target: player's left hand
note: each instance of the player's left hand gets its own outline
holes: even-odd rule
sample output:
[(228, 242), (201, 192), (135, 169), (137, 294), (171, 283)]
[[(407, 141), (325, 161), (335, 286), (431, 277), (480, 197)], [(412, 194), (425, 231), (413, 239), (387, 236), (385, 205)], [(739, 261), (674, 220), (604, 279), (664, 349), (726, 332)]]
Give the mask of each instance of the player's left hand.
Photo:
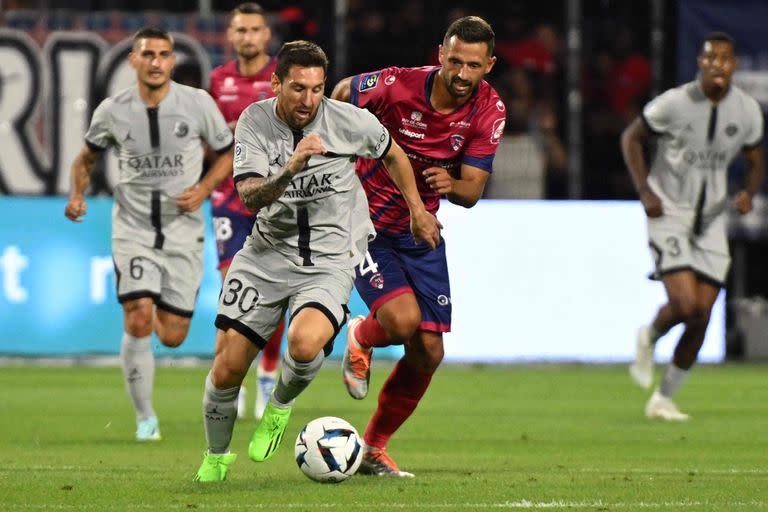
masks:
[(749, 213), (753, 209), (752, 196), (747, 191), (743, 190), (737, 193), (734, 200), (736, 209), (743, 215)]
[(441, 167), (430, 167), (426, 169), (421, 173), (425, 176), (426, 180), (425, 180), (432, 190), (442, 195), (448, 194), (453, 192), (453, 185), (455, 181), (450, 175), (448, 171)]
[(203, 187), (199, 183), (185, 189), (177, 198), (176, 202), (179, 209), (186, 212), (192, 212), (198, 209), (208, 195)]
[(424, 242), (428, 244), (433, 249), (438, 247), (440, 240), (440, 231), (443, 227), (434, 215), (423, 209), (411, 213), (411, 231), (417, 244)]

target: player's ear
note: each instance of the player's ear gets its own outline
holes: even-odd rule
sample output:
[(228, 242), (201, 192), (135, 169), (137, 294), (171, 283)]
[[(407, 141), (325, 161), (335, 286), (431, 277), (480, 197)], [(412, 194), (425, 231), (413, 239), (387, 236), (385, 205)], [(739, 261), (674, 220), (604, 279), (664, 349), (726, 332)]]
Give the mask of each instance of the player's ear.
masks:
[(438, 47), (438, 60), (441, 65), (443, 65), (444, 56), (445, 50), (443, 45), (441, 43)]
[(485, 70), (485, 74), (487, 74), (491, 71), (495, 64), (497, 60), (496, 56), (491, 56), (489, 59), (488, 63)]
[(268, 25), (264, 30), (265, 30), (265, 40), (268, 41), (271, 39), (272, 35), (271, 29)]
[(280, 89), (281, 82), (278, 76), (274, 73), (273, 73), (271, 77), (271, 84), (273, 92), (274, 92), (277, 96)]

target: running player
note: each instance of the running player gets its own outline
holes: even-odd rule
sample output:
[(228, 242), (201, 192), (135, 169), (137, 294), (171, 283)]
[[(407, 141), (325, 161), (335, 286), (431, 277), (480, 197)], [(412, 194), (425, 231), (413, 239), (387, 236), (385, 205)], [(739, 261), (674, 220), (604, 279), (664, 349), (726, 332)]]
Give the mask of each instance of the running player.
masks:
[[(360, 471), (369, 475), (414, 476), (399, 469), (386, 450), (388, 440), (416, 409), (443, 357), (443, 334), (451, 329), (451, 299), (444, 241), (434, 252), (416, 244), (408, 231), (409, 218), (405, 203), (379, 162), (360, 158), (356, 167), (370, 204), (370, 214), (377, 232), (364, 261), (357, 268), (356, 288), (370, 309), (370, 315), (350, 320), (343, 364), (344, 381), (351, 396), (360, 400), (367, 395), (372, 347), (405, 344), (405, 355), (397, 364), (380, 392), (378, 406), (365, 432), (365, 452)], [(504, 129), (505, 107), (495, 91), (483, 78), (493, 67), (494, 32), (489, 24), (479, 17), (469, 16), (457, 20), (449, 27), (439, 48), (440, 67), (402, 68), (393, 67), (344, 79), (336, 87), (332, 96), (370, 110), (387, 128), (408, 156), (415, 171), (419, 191), (429, 211), (435, 214), (442, 194), (452, 202), (470, 208), (479, 200), (492, 169), (492, 162)]]
[[(624, 158), (647, 216), (649, 245), (656, 262), (655, 278), (663, 282), (669, 300), (659, 310), (651, 324), (640, 329), (637, 337), (636, 360), (630, 367), (630, 375), (637, 384), (646, 389), (651, 387), (653, 380), (653, 354), (656, 341), (679, 322), (686, 325), (660, 386), (654, 391), (645, 408), (646, 417), (673, 421), (686, 421), (689, 416), (679, 411), (672, 397), (687, 377), (702, 345), (713, 305), (725, 281), (730, 264), (726, 227), (728, 203), (727, 190), (727, 167), (740, 152), (745, 155), (747, 167), (744, 188), (735, 195), (735, 207), (742, 215), (752, 210), (752, 196), (758, 191), (764, 175), (763, 132), (763, 114), (757, 102), (730, 82), (736, 66), (735, 43), (729, 35), (719, 32), (708, 35), (702, 44), (698, 59), (699, 75), (696, 80), (665, 92), (646, 105), (641, 115), (624, 130), (621, 141)], [(657, 144), (656, 155), (649, 167), (644, 156), (644, 145), (653, 140)]]
[[(233, 131), (241, 112), (251, 103), (273, 97), (273, 93), (270, 80), (275, 68), (276, 61), (265, 52), (271, 35), (263, 8), (258, 3), (242, 3), (233, 9), (227, 33), (227, 37), (237, 55), (236, 59), (214, 69), (211, 74), (210, 92)], [(212, 209), (219, 261), (219, 270), (224, 281), (233, 256), (242, 247), (254, 224), (256, 215), (244, 206), (235, 188), (233, 177), (229, 176), (212, 194)], [(281, 344), (285, 324), (283, 319), (262, 352), (256, 374), (257, 390), (254, 412), (255, 418), (260, 419), (275, 384)], [(246, 390), (244, 384), (238, 397), (238, 418), (246, 415)]]
[[(95, 110), (82, 149), (73, 162), (71, 193), (64, 215), (72, 221), (81, 222), (87, 210), (84, 197), (96, 159), (110, 146), (116, 147), (119, 158), (120, 179), (114, 190), (115, 200), (112, 217), (112, 249), (117, 279), (117, 293), (124, 312), (124, 332), (120, 356), (126, 385), (136, 411), (138, 440), (159, 440), (160, 430), (152, 402), (154, 359), (150, 341), (154, 329), (163, 345), (178, 347), (187, 335), (203, 270), (204, 223), (200, 206), (213, 189), (231, 172), (233, 136), (208, 92), (172, 82), (170, 77), (175, 61), (172, 36), (158, 28), (144, 28), (135, 34), (128, 60), (136, 72), (137, 84), (103, 101)], [(220, 155), (202, 182), (203, 141)]]
[(322, 49), (312, 42), (296, 41), (285, 44), (279, 52), (272, 85), (277, 97), (252, 104), (243, 113), (237, 125), (234, 173), (237, 189), (246, 207), (260, 211), (252, 234), (234, 258), (223, 287), (219, 303), (215, 358), (205, 383), (203, 413), (208, 449), (195, 481), (223, 481), (237, 455), (229, 453), (239, 387), (253, 359), (263, 347), (287, 309), (291, 313), (287, 349), (283, 357), (281, 375), (247, 450), (254, 462), (269, 459), (280, 444), (296, 397), (311, 383), (332, 346), (333, 339), (347, 320), (347, 303), (354, 279), (354, 269), (366, 252), (368, 238), (374, 234), (364, 194), (354, 168), (355, 155), (381, 160), (402, 192), (410, 212), (414, 237), (433, 248), (439, 241), (439, 225), (420, 199), (408, 159), (386, 130), (370, 113), (343, 103), (323, 98), (328, 61)]

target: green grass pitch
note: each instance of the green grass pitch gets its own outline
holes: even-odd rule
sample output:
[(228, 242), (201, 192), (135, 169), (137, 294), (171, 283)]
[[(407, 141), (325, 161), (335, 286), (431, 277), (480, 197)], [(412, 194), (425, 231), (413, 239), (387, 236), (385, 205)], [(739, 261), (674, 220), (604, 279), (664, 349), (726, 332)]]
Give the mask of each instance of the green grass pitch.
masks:
[(205, 368), (158, 368), (155, 399), (164, 439), (159, 443), (139, 444), (133, 440), (135, 423), (118, 368), (66, 368), (0, 367), (0, 511), (86, 511), (295, 510), (299, 511), (458, 510), (583, 510), (606, 511), (659, 510), (768, 510), (768, 414), (765, 367), (745, 365), (698, 366), (676, 400), (683, 411), (693, 415), (689, 424), (669, 424), (647, 421), (641, 413), (648, 394), (632, 386), (624, 366), (565, 365), (561, 366), (443, 366), (418, 410), (390, 443), (390, 452), (402, 467), (417, 474), (415, 479), (391, 479), (357, 476), (339, 485), (320, 485), (304, 477), (293, 460), (293, 440), (304, 423), (317, 416), (342, 416), (363, 431), (389, 367), (375, 364), (371, 396), (359, 403), (346, 396), (337, 363), (329, 363), (297, 403), (282, 447), (270, 461), (256, 465), (247, 459), (247, 442), (256, 422), (251, 419), (237, 423), (231, 450), (240, 455), (225, 483), (201, 485), (191, 480), (201, 461), (205, 443), (200, 410)]

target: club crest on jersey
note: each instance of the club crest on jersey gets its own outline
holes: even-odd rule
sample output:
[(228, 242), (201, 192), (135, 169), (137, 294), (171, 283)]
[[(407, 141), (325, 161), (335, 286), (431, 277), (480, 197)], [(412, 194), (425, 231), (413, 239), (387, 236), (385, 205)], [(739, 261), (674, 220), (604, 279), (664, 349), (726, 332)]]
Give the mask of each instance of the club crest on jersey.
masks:
[(186, 136), (188, 133), (189, 129), (188, 125), (184, 122), (176, 122), (174, 126), (174, 133), (177, 137), (181, 138)]
[(384, 285), (384, 278), (382, 274), (380, 273), (376, 273), (370, 278), (369, 282), (372, 286), (378, 289), (383, 289)]
[(731, 137), (735, 135), (739, 130), (737, 125), (733, 123), (731, 123), (726, 126), (725, 131), (726, 135), (730, 136)]
[(396, 80), (396, 78), (394, 75), (390, 75), (386, 77), (385, 82), (384, 80), (385, 85), (389, 85), (393, 84)]
[(359, 92), (363, 92), (375, 88), (378, 84), (378, 80), (380, 76), (381, 72), (377, 72), (372, 74), (364, 75), (361, 77), (359, 85)]
[(455, 151), (458, 151), (463, 145), (465, 139), (462, 135), (454, 134), (452, 135), (451, 135), (449, 139), (451, 148)]

